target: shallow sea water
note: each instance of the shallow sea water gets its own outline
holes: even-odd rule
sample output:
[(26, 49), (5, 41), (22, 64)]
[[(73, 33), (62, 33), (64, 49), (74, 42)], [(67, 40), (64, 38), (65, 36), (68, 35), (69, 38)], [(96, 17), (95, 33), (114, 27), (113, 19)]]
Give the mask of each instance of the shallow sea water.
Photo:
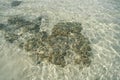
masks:
[(120, 80), (120, 1), (118, 0), (58, 0), (20, 0), (23, 1), (19, 6), (15, 7), (11, 7), (10, 4), (12, 0), (0, 0), (0, 23), (6, 22), (9, 16), (17, 15), (21, 15), (27, 17), (25, 18), (33, 19), (41, 15), (48, 17), (50, 19), (48, 25), (50, 25), (42, 28), (44, 31), (44, 29), (49, 31), (51, 30), (53, 25), (60, 21), (72, 21), (81, 22), (83, 27), (83, 29), (82, 33), (87, 37), (88, 37), (91, 43), (92, 51), (93, 51), (92, 62), (90, 66), (85, 68), (81, 71), (78, 66), (68, 66), (63, 69), (54, 65), (45, 63), (43, 63), (39, 65), (35, 65), (27, 55), (28, 54), (30, 54), (24, 51), (19, 49), (16, 45), (7, 43), (4, 39), (3, 33), (4, 32), (0, 31), (0, 80)]

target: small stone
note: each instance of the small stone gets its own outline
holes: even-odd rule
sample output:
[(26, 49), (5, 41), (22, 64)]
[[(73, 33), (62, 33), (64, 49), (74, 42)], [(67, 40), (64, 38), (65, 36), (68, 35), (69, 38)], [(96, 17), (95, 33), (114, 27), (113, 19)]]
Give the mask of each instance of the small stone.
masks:
[(0, 24), (0, 30), (2, 30), (6, 28), (6, 25), (1, 23)]
[(26, 51), (32, 51), (36, 50), (39, 46), (38, 41), (40, 41), (36, 38), (31, 38), (33, 39), (28, 39), (25, 44), (24, 47)]
[(23, 2), (21, 1), (12, 1), (11, 4), (12, 7), (14, 7), (18, 6)]
[(42, 41), (43, 41), (47, 40), (48, 36), (48, 33), (44, 31), (41, 32), (42, 37)]
[(81, 63), (81, 59), (75, 59), (75, 64), (80, 64)]
[(12, 43), (16, 40), (17, 40), (19, 36), (15, 34), (10, 33), (8, 33), (6, 34), (5, 35), (6, 42), (7, 41), (9, 42)]
[(39, 32), (40, 28), (40, 25), (36, 24), (35, 24), (33, 29), (35, 32)]
[(37, 61), (36, 65), (37, 64), (40, 64), (41, 62), (42, 61)]
[(21, 49), (23, 49), (24, 45), (24, 43), (22, 42), (17, 46)]

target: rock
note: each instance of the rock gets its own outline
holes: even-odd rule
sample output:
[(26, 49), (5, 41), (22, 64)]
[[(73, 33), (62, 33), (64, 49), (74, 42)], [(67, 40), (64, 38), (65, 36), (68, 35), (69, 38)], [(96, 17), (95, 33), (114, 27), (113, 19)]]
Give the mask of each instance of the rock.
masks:
[(12, 1), (11, 4), (12, 7), (14, 7), (18, 6), (23, 2), (21, 1)]
[(11, 33), (6, 33), (5, 36), (6, 41), (11, 42), (9, 43), (13, 43), (16, 39), (17, 40), (19, 36), (15, 34)]
[(27, 25), (31, 25), (33, 23), (31, 22), (26, 20), (22, 17), (17, 15), (13, 16), (11, 16), (8, 20), (8, 24), (11, 25), (16, 25), (20, 27), (23, 26)]
[(6, 25), (2, 23), (0, 23), (0, 30), (2, 30), (6, 28)]
[[(80, 33), (82, 29), (81, 24), (82, 23), (72, 22), (64, 22), (56, 24), (52, 31), (52, 33), (48, 39), (48, 42), (51, 47), (52, 47), (53, 51), (52, 56), (54, 59), (51, 60), (51, 63), (58, 65), (64, 66), (67, 65), (65, 60), (66, 54), (71, 54), (71, 51), (70, 53), (66, 51), (68, 51), (71, 50), (77, 54), (77, 55), (82, 56), (76, 61), (77, 60), (73, 60), (73, 62), (79, 64), (77, 63), (81, 64), (82, 63), (86, 65), (91, 64), (87, 61), (90, 61), (88, 54), (90, 54), (87, 52), (91, 50), (91, 49), (89, 45), (88, 46), (89, 42), (87, 38), (86, 38)], [(82, 58), (83, 55), (86, 56), (86, 59)], [(57, 57), (58, 55), (59, 57), (62, 56), (62, 59)], [(56, 51), (57, 49), (57, 53)]]
[[(52, 31), (52, 35), (59, 35), (66, 36), (71, 34), (69, 33), (80, 33), (82, 29), (81, 24), (82, 23), (72, 22), (64, 22), (56, 24)], [(59, 28), (59, 29), (58, 30), (58, 28)]]
[[(90, 43), (88, 39), (81, 33), (82, 27), (81, 23), (75, 22), (60, 22), (55, 25), (52, 30), (52, 34), (51, 35), (49, 34), (45, 31), (41, 31), (40, 28), (40, 27), (42, 23), (42, 17), (39, 17), (32, 21), (29, 21), (23, 18), (18, 16), (13, 16), (15, 17), (10, 17), (8, 20), (8, 25), (12, 25), (8, 28), (12, 28), (12, 30), (10, 31), (6, 31), (6, 33), (5, 37), (6, 41), (11, 42), (9, 43), (14, 43), (14, 41), (18, 41), (19, 47), (19, 48), (23, 49), (28, 52), (31, 53), (32, 57), (31, 57), (33, 61), (35, 61), (36, 64), (39, 64), (45, 60), (50, 63), (56, 65), (60, 65), (58, 66), (64, 67), (68, 65), (69, 64), (75, 64), (81, 66), (89, 66), (91, 62), (90, 58), (92, 53), (90, 52), (91, 50)], [(22, 31), (23, 29), (22, 35), (18, 35), (21, 29)], [(19, 38), (23, 38), (21, 39), (19, 41)], [(73, 55), (70, 57), (68, 56)]]

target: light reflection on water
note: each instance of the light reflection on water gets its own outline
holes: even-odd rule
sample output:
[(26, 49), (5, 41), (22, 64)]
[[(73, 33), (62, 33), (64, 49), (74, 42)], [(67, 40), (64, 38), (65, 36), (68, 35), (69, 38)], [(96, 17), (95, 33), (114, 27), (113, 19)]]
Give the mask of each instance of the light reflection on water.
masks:
[[(52, 80), (68, 80), (81, 80), (86, 79), (93, 80), (97, 79), (106, 80), (119, 80), (120, 68), (119, 62), (120, 56), (120, 21), (119, 23), (120, 17), (120, 4), (119, 0), (103, 0), (99, 1), (95, 0), (91, 0), (91, 2), (88, 0), (80, 0), (82, 1), (76, 0), (77, 1), (72, 0), (66, 1), (62, 0), (60, 1), (56, 1), (54, 0), (48, 3), (47, 0), (42, 0), (37, 3), (31, 0), (26, 0), (25, 3), (21, 4), (21, 7), (17, 6), (19, 7), (13, 9), (8, 5), (10, 1), (6, 0), (1, 0), (0, 4), (2, 3), (4, 5), (0, 5), (0, 10), (1, 10), (0, 14), (0, 18), (4, 21), (4, 17), (6, 20), (7, 16), (18, 14), (30, 15), (33, 16), (42, 14), (42, 16), (45, 12), (47, 15), (51, 16), (52, 20), (50, 25), (55, 24), (58, 20), (75, 21), (82, 22), (84, 30), (83, 29), (83, 34), (84, 34), (90, 38), (92, 45), (91, 45), (93, 49), (94, 55), (93, 61), (91, 67), (82, 71), (83, 73), (79, 72), (77, 67), (71, 68), (66, 68), (65, 70), (61, 70), (57, 68), (54, 66), (46, 64), (41, 64), (40, 66), (42, 67), (35, 66), (31, 64), (32, 62), (26, 57), (24, 57), (24, 51), (17, 51), (16, 47), (6, 43), (1, 36), (0, 47), (1, 45), (0, 49), (0, 79), (3, 80), (21, 80), (21, 78), (23, 78), (22, 80), (40, 80), (40, 79), (44, 80), (48, 80), (48, 77)], [(49, 76), (47, 77), (46, 76), (47, 74)], [(41, 5), (36, 5), (39, 4)]]

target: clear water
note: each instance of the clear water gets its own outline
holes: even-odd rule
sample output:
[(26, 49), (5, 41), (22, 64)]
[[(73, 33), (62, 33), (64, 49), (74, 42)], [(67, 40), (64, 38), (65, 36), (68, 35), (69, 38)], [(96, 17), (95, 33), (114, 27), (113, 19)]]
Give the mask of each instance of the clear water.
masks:
[(19, 49), (18, 49), (16, 45), (6, 43), (3, 36), (3, 32), (0, 32), (0, 80), (120, 80), (120, 1), (118, 0), (21, 0), (23, 1), (19, 6), (15, 7), (11, 7), (10, 4), (12, 0), (0, 0), (0, 22), (6, 22), (8, 17), (14, 15), (21, 15), (26, 17), (27, 18), (32, 19), (40, 15), (46, 16), (49, 17), (50, 21), (49, 22), (49, 26), (42, 28), (49, 31), (52, 27), (55, 24), (60, 21), (74, 21), (81, 22), (83, 27), (83, 34), (85, 34), (90, 40), (92, 44), (91, 45), (94, 54), (92, 59), (92, 63), (90, 67), (86, 68), (83, 69), (85, 70), (81, 70), (76, 66), (69, 66), (63, 69), (60, 68), (50, 64), (46, 64), (44, 63), (39, 65), (35, 65), (27, 55), (28, 53)]

